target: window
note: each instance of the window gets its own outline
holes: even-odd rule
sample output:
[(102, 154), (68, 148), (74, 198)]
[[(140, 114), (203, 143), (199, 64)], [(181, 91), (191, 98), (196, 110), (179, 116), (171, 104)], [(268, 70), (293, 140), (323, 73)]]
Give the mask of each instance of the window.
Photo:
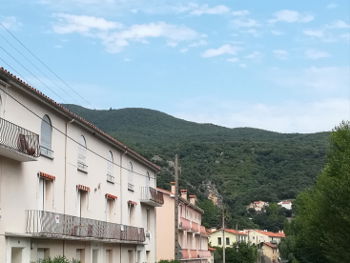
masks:
[(230, 245), (230, 240), (227, 236), (226, 239), (226, 245)]
[(48, 259), (50, 257), (49, 253), (49, 249), (47, 248), (38, 248), (37, 251), (37, 260), (40, 262), (45, 259)]
[(133, 164), (130, 160), (128, 167), (128, 190), (130, 191), (134, 191), (133, 176)]
[(114, 183), (115, 183), (115, 178), (113, 172), (113, 167), (114, 159), (112, 151), (109, 151), (108, 155), (107, 168), (107, 182)]
[(115, 210), (115, 200), (113, 199), (107, 199), (106, 216), (106, 221), (109, 222), (113, 222)]
[(150, 230), (150, 222), (151, 224), (150, 219), (151, 219), (150, 214), (150, 209), (146, 209), (146, 231), (149, 232)]
[(78, 193), (78, 213), (80, 217), (86, 217), (87, 212), (88, 208), (88, 192), (79, 190)]
[(82, 135), (81, 135), (79, 140), (78, 153), (78, 158), (77, 169), (82, 172), (87, 173), (87, 169), (88, 167), (86, 163), (87, 151), (87, 146), (85, 137)]
[(107, 249), (106, 252), (106, 263), (113, 263), (113, 258), (112, 249)]
[(145, 181), (146, 185), (147, 188), (150, 187), (150, 183), (151, 177), (149, 172), (147, 170), (147, 174), (145, 178), (146, 182)]
[(2, 99), (0, 94), (0, 118), (2, 115)]
[(41, 210), (48, 210), (52, 209), (53, 203), (53, 182), (40, 177), (39, 180), (39, 190), (38, 205), (38, 209)]
[(79, 261), (81, 263), (85, 263), (85, 249), (77, 249), (76, 252), (76, 257), (75, 259)]
[(97, 249), (93, 249), (92, 258), (92, 263), (99, 263), (99, 250)]
[(218, 245), (222, 245), (222, 241), (221, 237), (218, 237)]
[(128, 259), (129, 263), (134, 263), (134, 251), (132, 250), (128, 250), (128, 257), (129, 261)]
[(23, 248), (21, 247), (12, 247), (11, 250), (11, 262), (14, 263), (22, 263), (22, 253)]
[(128, 204), (128, 213), (129, 221), (129, 225), (133, 225), (134, 213), (134, 209), (135, 211), (134, 205)]
[(41, 124), (41, 128), (40, 147), (40, 154), (43, 156), (53, 159), (52, 142), (52, 124), (50, 119), (48, 115), (45, 115), (42, 120)]

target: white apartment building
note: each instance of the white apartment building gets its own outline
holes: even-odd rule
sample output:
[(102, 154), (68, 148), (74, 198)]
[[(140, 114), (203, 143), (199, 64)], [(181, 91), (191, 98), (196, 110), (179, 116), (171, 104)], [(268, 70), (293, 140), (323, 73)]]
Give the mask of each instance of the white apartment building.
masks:
[(37, 90), (31, 87), (4, 69), (0, 67), (0, 263), (23, 263), (36, 262), (41, 259), (63, 255), (69, 259), (76, 259), (84, 263), (139, 263), (156, 261), (156, 222), (155, 207), (163, 204), (163, 194), (156, 190), (156, 177), (159, 167), (75, 114), (69, 111)]

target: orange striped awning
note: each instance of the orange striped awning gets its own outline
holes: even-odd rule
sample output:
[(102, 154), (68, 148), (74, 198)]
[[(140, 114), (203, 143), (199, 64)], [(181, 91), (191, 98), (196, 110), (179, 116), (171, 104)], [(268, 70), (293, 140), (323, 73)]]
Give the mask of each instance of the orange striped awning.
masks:
[(54, 176), (43, 172), (39, 172), (38, 175), (39, 177), (45, 180), (52, 181), (54, 181), (56, 177)]
[(105, 195), (106, 199), (114, 200), (118, 198), (117, 196), (107, 193)]
[(87, 192), (91, 191), (90, 190), (90, 188), (86, 186), (82, 185), (81, 186), (80, 184), (76, 186), (77, 190)]

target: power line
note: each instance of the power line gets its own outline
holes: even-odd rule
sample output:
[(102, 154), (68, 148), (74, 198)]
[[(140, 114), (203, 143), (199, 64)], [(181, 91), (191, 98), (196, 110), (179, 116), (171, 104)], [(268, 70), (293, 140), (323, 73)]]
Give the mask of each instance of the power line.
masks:
[(23, 68), (30, 74), (38, 81), (42, 84), (49, 90), (59, 98), (63, 100), (61, 101), (64, 102), (66, 100), (62, 97), (52, 89), (38, 77), (30, 70), (19, 61), (7, 51), (1, 46), (0, 45), (0, 49), (1, 49), (10, 57), (18, 64)]
[[(112, 162), (107, 158), (100, 154), (87, 147), (76, 140), (62, 131), (58, 128), (51, 124), (52, 128), (58, 132), (65, 136), (72, 141), (78, 145), (83, 147), (88, 151), (103, 159), (104, 160), (109, 162), (120, 168), (132, 173), (140, 175), (145, 177), (149, 177), (153, 179), (156, 179), (156, 177), (149, 176), (129, 169), (124, 167), (120, 164), (120, 165), (116, 163)], [(21, 102), (11, 94), (6, 91), (2, 88), (0, 86), (0, 90), (1, 90), (19, 104), (28, 111), (38, 118), (43, 121), (45, 121), (42, 117)]]
[(92, 106), (92, 104), (82, 96), (73, 88), (57, 74), (43, 61), (37, 56), (28, 48), (26, 46), (23, 42), (19, 39), (5, 26), (0, 22), (0, 24), (5, 30), (8, 34), (9, 34), (33, 57), (42, 65), (52, 74), (59, 80), (68, 88), (72, 91), (79, 97), (84, 101), (91, 106)]
[(53, 81), (51, 79), (47, 74), (43, 71), (34, 63), (22, 52), (18, 49), (4, 36), (0, 34), (0, 37), (13, 49), (19, 54), (29, 63), (42, 75), (54, 86), (55, 86), (65, 93), (66, 93), (66, 90), (64, 89), (59, 85), (58, 85)]

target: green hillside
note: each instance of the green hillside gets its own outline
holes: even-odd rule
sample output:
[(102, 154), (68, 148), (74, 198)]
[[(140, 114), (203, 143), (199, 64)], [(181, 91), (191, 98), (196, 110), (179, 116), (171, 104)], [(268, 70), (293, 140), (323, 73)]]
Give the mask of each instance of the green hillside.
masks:
[[(295, 198), (297, 193), (314, 184), (316, 178), (323, 166), (327, 149), (329, 133), (299, 134), (285, 134), (250, 128), (239, 128), (231, 129), (209, 124), (200, 124), (179, 119), (158, 111), (146, 109), (134, 108), (115, 110), (92, 110), (73, 105), (64, 105), (69, 109), (90, 121), (113, 136), (141, 153), (162, 167), (158, 180), (159, 187), (168, 187), (172, 179), (172, 163), (175, 153), (179, 153), (182, 172), (180, 182), (181, 186), (188, 188), (190, 192), (196, 193), (202, 200), (206, 199), (209, 193), (222, 197), (225, 204), (229, 207), (232, 224), (245, 214), (245, 205), (254, 200), (276, 201), (289, 198)], [(245, 224), (244, 220), (239, 220), (240, 224)]]

